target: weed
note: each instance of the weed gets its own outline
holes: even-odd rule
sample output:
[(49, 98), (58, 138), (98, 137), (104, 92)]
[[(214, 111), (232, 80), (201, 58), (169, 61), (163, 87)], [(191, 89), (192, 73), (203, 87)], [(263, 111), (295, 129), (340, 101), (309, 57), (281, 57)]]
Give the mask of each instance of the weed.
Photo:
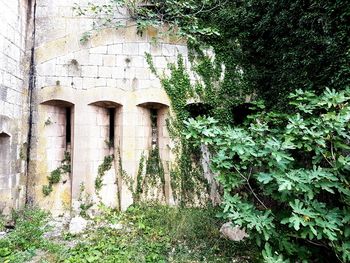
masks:
[(94, 204), (90, 195), (85, 192), (85, 187), (84, 183), (81, 183), (80, 186), (79, 196), (78, 200), (80, 203), (80, 207), (79, 205), (80, 210), (79, 215), (85, 218), (88, 218), (88, 214), (87, 212)]
[(18, 263), (22, 262), (26, 262), (33, 257), (38, 249), (45, 250), (54, 250), (55, 245), (44, 238), (43, 235), (48, 229), (47, 224), (49, 218), (49, 214), (37, 208), (26, 208), (26, 209), (13, 213), (12, 217), (15, 222), (15, 228), (4, 238), (0, 239), (0, 262), (14, 262)]

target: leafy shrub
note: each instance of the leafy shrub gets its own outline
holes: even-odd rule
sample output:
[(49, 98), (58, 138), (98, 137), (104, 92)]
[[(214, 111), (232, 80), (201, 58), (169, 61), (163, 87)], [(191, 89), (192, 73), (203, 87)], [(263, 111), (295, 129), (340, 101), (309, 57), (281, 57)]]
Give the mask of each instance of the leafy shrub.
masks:
[(243, 127), (220, 127), (219, 123), (212, 118), (189, 119), (186, 123), (188, 127), (187, 138), (192, 138), (196, 144), (204, 143), (210, 145), (213, 154), (213, 168), (220, 173), (219, 180), (224, 189), (223, 209), (221, 216), (232, 221), (236, 225), (246, 228), (250, 236), (263, 251), (262, 255), (267, 262), (297, 262), (317, 259), (326, 262), (335, 261), (335, 257), (344, 262), (350, 261), (350, 197), (349, 180), (350, 160), (349, 131), (350, 109), (350, 89), (339, 92), (326, 89), (321, 96), (299, 90), (290, 95), (291, 105), (295, 106), (295, 113), (290, 114), (268, 113), (263, 111), (249, 118)]

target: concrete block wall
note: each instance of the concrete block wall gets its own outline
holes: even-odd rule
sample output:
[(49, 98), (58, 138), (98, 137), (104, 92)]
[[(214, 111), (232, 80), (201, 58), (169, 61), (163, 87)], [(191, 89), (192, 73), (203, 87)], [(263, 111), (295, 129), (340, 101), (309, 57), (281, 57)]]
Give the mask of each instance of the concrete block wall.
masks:
[(24, 204), (25, 188), (25, 163), (24, 161), (26, 149), (25, 144), (27, 135), (28, 85), (29, 59), (26, 50), (27, 32), (31, 33), (31, 28), (28, 27), (27, 20), (30, 19), (31, 9), (30, 1), (20, 0), (0, 0), (0, 18), (1, 22), (0, 29), (0, 157), (2, 161), (0, 165), (0, 213), (8, 214), (11, 209), (20, 207)]
[[(67, 0), (37, 0), (35, 56), (36, 76), (35, 99), (35, 117), (33, 121), (33, 138), (29, 192), (34, 202), (45, 208), (51, 209), (53, 205), (58, 213), (70, 212), (61, 205), (63, 197), (58, 198), (55, 194), (44, 197), (42, 191), (42, 186), (53, 168), (47, 155), (47, 144), (44, 140), (47, 136), (42, 128), (47, 117), (47, 109), (43, 106), (52, 101), (59, 101), (70, 104), (74, 110), (72, 122), (72, 139), (71, 150), (72, 156), (71, 191), (70, 195), (64, 195), (64, 199), (69, 197), (74, 211), (79, 207), (80, 185), (84, 183), (86, 192), (96, 200), (94, 185), (98, 167), (106, 155), (114, 153), (115, 161), (111, 170), (105, 174), (103, 187), (100, 194), (104, 203), (108, 205), (125, 209), (133, 202), (128, 181), (136, 179), (141, 153), (150, 150), (151, 144), (149, 109), (140, 105), (152, 104), (163, 105), (158, 111), (160, 117), (158, 118), (160, 154), (166, 170), (166, 199), (170, 204), (171, 196), (170, 181), (168, 168), (172, 159), (168, 144), (171, 143), (165, 127), (165, 120), (171, 107), (170, 102), (158, 79), (152, 74), (146, 61), (145, 52), (150, 53), (154, 59), (154, 65), (159, 72), (166, 71), (168, 62), (175, 62), (179, 53), (187, 59), (187, 48), (185, 43), (169, 39), (160, 39), (157, 44), (153, 44), (153, 38), (158, 34), (151, 28), (141, 36), (137, 34), (135, 25), (130, 24), (125, 28), (117, 29), (105, 29), (93, 36), (87, 43), (81, 44), (80, 39), (83, 33), (91, 27), (92, 17), (75, 17), (72, 9), (74, 2)], [(108, 149), (105, 142), (109, 125), (107, 110), (111, 105), (116, 108), (115, 133), (114, 148)], [(128, 177), (128, 180), (122, 179), (120, 173), (121, 168)], [(85, 4), (89, 1), (76, 1), (80, 4)]]

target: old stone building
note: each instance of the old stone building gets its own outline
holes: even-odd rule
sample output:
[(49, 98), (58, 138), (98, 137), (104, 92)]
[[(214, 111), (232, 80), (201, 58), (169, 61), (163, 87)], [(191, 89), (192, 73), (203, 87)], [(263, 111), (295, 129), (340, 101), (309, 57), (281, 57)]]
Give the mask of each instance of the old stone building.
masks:
[(0, 211), (7, 213), (13, 208), (19, 208), (27, 202), (49, 210), (56, 215), (79, 208), (83, 199), (89, 198), (92, 202), (99, 200), (109, 206), (125, 209), (133, 202), (133, 198), (130, 183), (136, 177), (141, 159), (149, 154), (156, 146), (164, 168), (164, 188), (156, 198), (166, 203), (173, 203), (170, 184), (169, 169), (172, 160), (171, 143), (166, 126), (170, 105), (169, 100), (158, 79), (151, 73), (145, 55), (146, 51), (152, 55), (155, 67), (159, 70), (165, 70), (168, 62), (174, 61), (179, 53), (187, 58), (187, 49), (185, 44), (168, 38), (159, 38), (156, 44), (151, 40), (158, 34), (155, 30), (149, 29), (141, 35), (136, 33), (136, 26), (130, 21), (127, 26), (119, 29), (103, 29), (85, 43), (80, 42), (83, 33), (90, 29), (94, 18), (86, 16), (76, 16), (73, 10), (74, 2), (84, 6), (89, 1), (54, 0), (15, 0), (9, 1), (1, 0), (0, 17), (2, 21), (0, 28)]

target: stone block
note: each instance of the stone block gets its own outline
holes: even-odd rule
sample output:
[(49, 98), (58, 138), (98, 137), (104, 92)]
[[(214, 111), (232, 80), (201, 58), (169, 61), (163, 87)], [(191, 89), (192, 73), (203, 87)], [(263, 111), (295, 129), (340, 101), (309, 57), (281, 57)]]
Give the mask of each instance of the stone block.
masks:
[(131, 88), (131, 81), (127, 79), (123, 78), (124, 79), (118, 79), (116, 80), (117, 84), (117, 88), (124, 90), (130, 90)]
[(106, 79), (107, 84), (107, 88), (108, 87), (114, 88), (117, 87), (117, 80), (112, 78), (110, 79)]
[(82, 66), (82, 76), (85, 77), (97, 77), (98, 73), (98, 67), (96, 66)]
[(84, 89), (88, 89), (94, 87), (96, 83), (96, 79), (91, 77), (84, 77), (83, 80), (82, 88)]
[(139, 44), (137, 43), (124, 43), (123, 46), (123, 54), (128, 55), (138, 54), (139, 52)]
[(107, 54), (107, 46), (97, 46), (99, 47), (90, 48), (89, 52), (91, 53), (89, 54)]
[(107, 78), (112, 78), (113, 68), (114, 67), (109, 67), (102, 66), (98, 67), (98, 77)]
[(127, 70), (127, 68), (119, 66), (118, 67), (114, 67), (112, 71), (112, 77), (115, 79), (121, 79), (125, 78), (125, 74)]
[(142, 56), (145, 56), (145, 53), (150, 53), (151, 51), (151, 44), (149, 43), (139, 43), (139, 51), (138, 49), (139, 53), (138, 54)]
[(164, 56), (168, 56), (170, 57), (175, 55), (176, 54), (175, 50), (175, 46), (170, 44), (162, 44), (161, 48), (162, 50), (162, 55)]
[(145, 80), (150, 79), (150, 70), (146, 68), (136, 68), (135, 71), (135, 77), (138, 79)]
[(122, 54), (123, 52), (123, 44), (115, 44), (113, 45), (109, 45), (107, 48), (107, 53), (113, 55)]
[(83, 49), (73, 53), (74, 57), (74, 58), (78, 63), (80, 65), (88, 65), (89, 63), (89, 58), (90, 60), (89, 54), (89, 50), (87, 49)]
[(167, 67), (168, 62), (165, 57), (161, 56), (157, 56), (159, 57), (155, 57), (154, 60), (154, 66), (157, 68), (163, 68), (163, 69)]
[(72, 84), (73, 84), (72, 87), (76, 89), (83, 89), (83, 78), (77, 77), (73, 77), (71, 85)]
[(116, 59), (115, 55), (104, 55), (102, 58), (103, 62), (103, 66), (112, 67), (114, 67), (116, 64)]
[(89, 56), (89, 60), (88, 64), (91, 65), (103, 65), (103, 55), (99, 54), (90, 54)]
[(150, 51), (152, 56), (161, 56), (162, 54), (162, 49), (160, 45), (158, 44), (152, 44), (151, 47)]
[(131, 59), (131, 57), (126, 55), (117, 55), (116, 58), (116, 66), (121, 67), (130, 67)]
[(139, 68), (146, 67), (148, 66), (146, 61), (144, 57), (142, 56), (133, 56), (131, 59), (131, 66), (134, 67)]

